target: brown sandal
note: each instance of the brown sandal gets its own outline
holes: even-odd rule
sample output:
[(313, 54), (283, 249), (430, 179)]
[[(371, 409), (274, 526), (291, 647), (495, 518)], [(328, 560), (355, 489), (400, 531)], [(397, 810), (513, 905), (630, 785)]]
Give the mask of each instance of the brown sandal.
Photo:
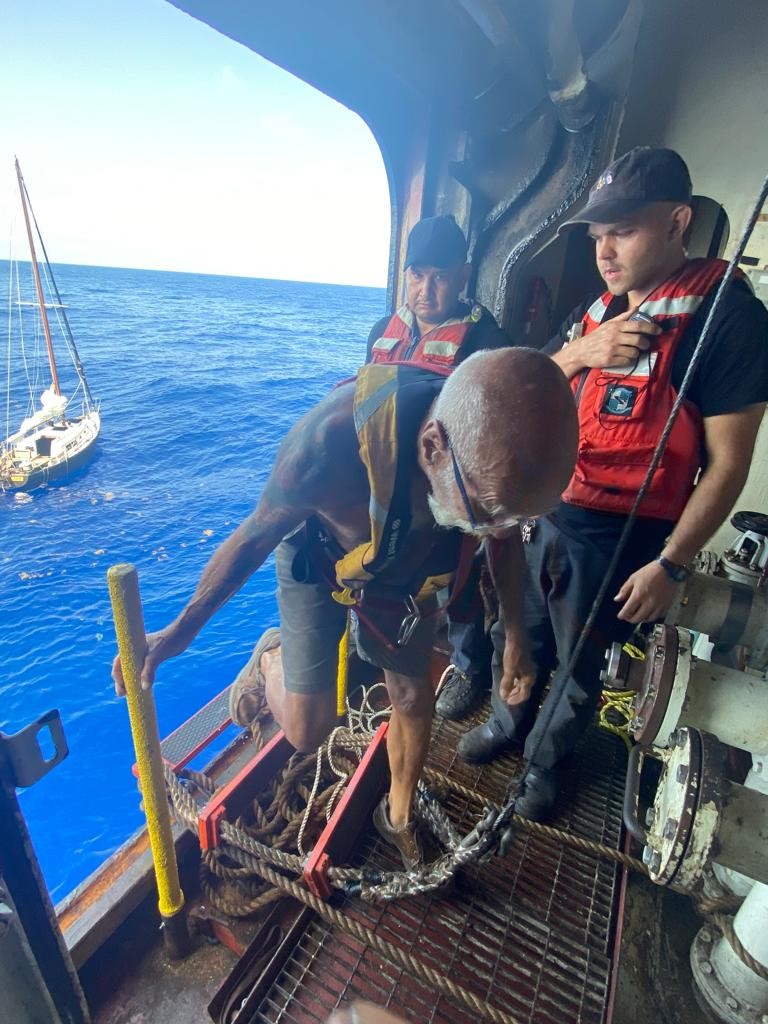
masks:
[(265, 652), (273, 650), (280, 646), (280, 628), (272, 627), (265, 631), (257, 642), (249, 659), (230, 687), (229, 700), (230, 717), (235, 724), (247, 728), (261, 709), (264, 703), (265, 680), (260, 668), (261, 657)]
[(375, 809), (372, 818), (374, 826), (383, 839), (397, 848), (400, 854), (406, 870), (415, 870), (424, 866), (424, 857), (419, 837), (416, 830), (416, 823), (412, 821), (399, 828), (392, 826), (389, 816), (388, 796), (385, 795)]

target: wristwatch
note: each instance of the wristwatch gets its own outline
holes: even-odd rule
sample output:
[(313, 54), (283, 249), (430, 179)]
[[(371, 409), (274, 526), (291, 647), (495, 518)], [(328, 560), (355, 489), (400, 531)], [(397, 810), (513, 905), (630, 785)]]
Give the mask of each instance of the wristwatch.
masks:
[(662, 555), (659, 555), (656, 560), (663, 568), (672, 580), (679, 583), (685, 582), (691, 576), (691, 570), (686, 566), (675, 563), (671, 561)]

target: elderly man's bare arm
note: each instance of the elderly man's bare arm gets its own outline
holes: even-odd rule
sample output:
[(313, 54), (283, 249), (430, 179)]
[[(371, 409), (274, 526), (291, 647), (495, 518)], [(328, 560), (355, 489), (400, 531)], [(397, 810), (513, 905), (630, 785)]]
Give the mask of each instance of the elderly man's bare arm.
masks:
[[(346, 385), (331, 393), (293, 427), (279, 448), (272, 471), (256, 508), (219, 547), (207, 564), (192, 598), (176, 619), (162, 630), (147, 635), (147, 647), (142, 673), (142, 686), (147, 689), (152, 685), (157, 668), (164, 661), (184, 651), (217, 610), (239, 590), (285, 536), (320, 508), (325, 509), (357, 492), (364, 481), (352, 416), (353, 385)], [(112, 665), (117, 694), (125, 693), (119, 656)]]
[(505, 632), (505, 643), (499, 692), (503, 700), (512, 705), (524, 702), (528, 698), (535, 681), (535, 667), (530, 658), (523, 612), (523, 594), (526, 572), (526, 566), (520, 529), (516, 526), (506, 538), (489, 538), (486, 542), (489, 568), (498, 594), (500, 610)]

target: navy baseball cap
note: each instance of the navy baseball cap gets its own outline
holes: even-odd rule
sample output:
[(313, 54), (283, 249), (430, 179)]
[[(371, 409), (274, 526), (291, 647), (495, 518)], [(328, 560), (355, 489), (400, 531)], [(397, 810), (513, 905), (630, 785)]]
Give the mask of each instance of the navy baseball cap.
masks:
[(440, 268), (445, 268), (466, 262), (467, 252), (467, 240), (452, 215), (443, 215), (424, 219), (415, 224), (408, 237), (405, 262), (405, 269), (415, 264)]
[(588, 201), (578, 213), (564, 224), (595, 223), (606, 224), (616, 222), (652, 202), (668, 202), (690, 204), (692, 197), (691, 179), (687, 166), (679, 154), (670, 149), (651, 147), (636, 147), (614, 161), (600, 175), (590, 191)]

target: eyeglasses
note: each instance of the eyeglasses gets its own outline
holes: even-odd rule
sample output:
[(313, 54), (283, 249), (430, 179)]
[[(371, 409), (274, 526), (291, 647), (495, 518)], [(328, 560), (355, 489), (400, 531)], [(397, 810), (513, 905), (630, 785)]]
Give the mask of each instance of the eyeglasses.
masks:
[(474, 514), (464, 483), (463, 479), (448, 432), (442, 424), (441, 425), (446, 443), (451, 457), (454, 476), (457, 486), (463, 502), (468, 521), (473, 529), (477, 529), (479, 524)]
[(510, 517), (502, 523), (489, 523), (481, 524), (477, 519), (472, 508), (454, 450), (448, 433), (445, 427), (441, 422), (441, 427), (451, 459), (455, 481), (462, 500), (468, 521), (474, 533), (479, 534), (489, 534), (507, 528), (519, 525), (521, 519), (517, 517)]

